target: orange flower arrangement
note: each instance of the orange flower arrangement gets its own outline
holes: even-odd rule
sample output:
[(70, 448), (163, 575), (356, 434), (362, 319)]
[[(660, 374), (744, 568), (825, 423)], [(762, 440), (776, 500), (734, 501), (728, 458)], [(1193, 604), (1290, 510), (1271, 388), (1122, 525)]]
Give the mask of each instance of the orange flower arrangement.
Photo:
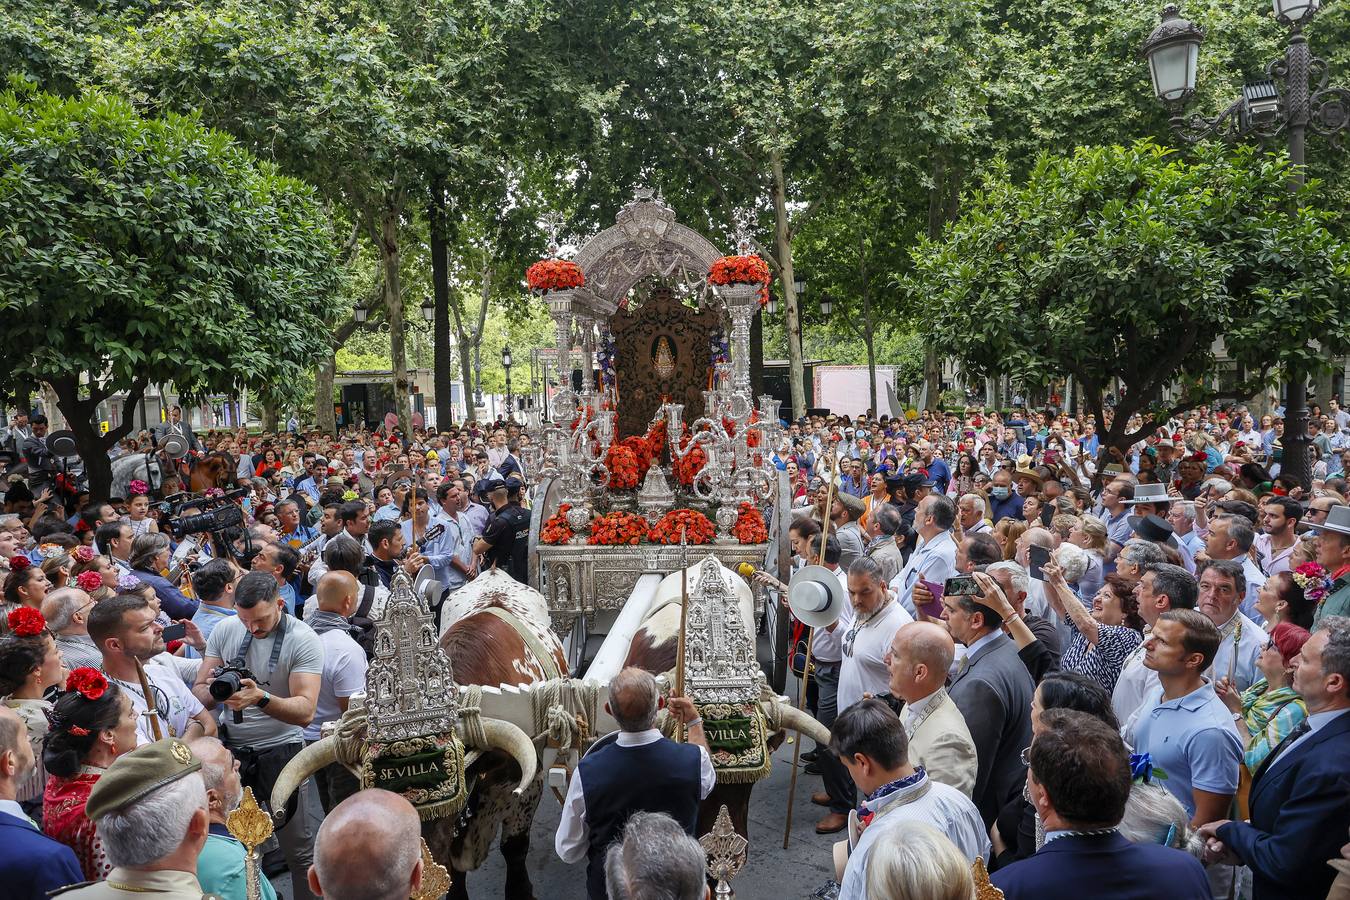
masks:
[(544, 292), (582, 287), (585, 282), (583, 271), (576, 263), (567, 260), (553, 259), (544, 259), (535, 263), (528, 268), (526, 275), (527, 283), (532, 291)]
[(566, 516), (572, 505), (564, 503), (560, 505), (557, 513), (546, 521), (540, 533), (540, 541), (545, 544), (555, 545), (568, 543), (575, 536), (567, 522)]
[(640, 469), (646, 469), (641, 465), (638, 455), (627, 443), (631, 438), (623, 442), (613, 445), (608, 449), (604, 462), (610, 473), (609, 488), (622, 490), (637, 488), (642, 476)]
[(695, 510), (687, 509), (677, 509), (666, 513), (650, 530), (648, 539), (654, 543), (669, 544), (679, 544), (683, 535), (687, 535), (687, 543), (692, 544), (706, 544), (713, 543), (716, 533), (714, 524), (707, 516)]
[(590, 535), (587, 540), (588, 545), (637, 545), (648, 535), (648, 522), (643, 516), (621, 511), (613, 511), (592, 521)]
[(739, 507), (737, 520), (731, 531), (741, 544), (753, 544), (766, 543), (768, 539), (767, 527), (763, 515), (759, 509), (749, 502), (742, 502)]
[[(683, 457), (674, 459), (674, 473), (680, 484), (686, 487), (692, 487), (696, 477), (706, 463), (706, 454), (701, 446), (696, 446)], [(688, 444), (691, 439), (687, 436), (681, 439), (680, 446), (682, 451)]]
[(724, 256), (712, 264), (709, 274), (709, 281), (715, 285), (745, 284), (760, 285), (759, 297), (761, 306), (767, 305), (768, 299), (768, 287), (770, 280), (770, 270), (768, 264), (761, 258), (755, 255)]
[[(761, 433), (758, 429), (753, 430), (749, 430), (746, 438), (748, 447), (752, 448), (756, 448), (760, 445)], [(730, 437), (735, 437), (736, 433), (736, 425), (735, 421), (725, 416), (722, 421), (725, 429)], [(754, 424), (759, 421), (758, 410), (752, 410), (749, 419), (749, 424)]]

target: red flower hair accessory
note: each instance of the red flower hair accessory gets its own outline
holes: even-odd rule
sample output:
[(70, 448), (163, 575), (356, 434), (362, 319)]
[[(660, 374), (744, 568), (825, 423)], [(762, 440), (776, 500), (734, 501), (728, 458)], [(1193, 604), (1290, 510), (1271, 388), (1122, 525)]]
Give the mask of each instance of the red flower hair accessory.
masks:
[(11, 572), (19, 572), (31, 566), (31, 560), (27, 557), (20, 554), (10, 558), (8, 562), (9, 568)]
[(108, 683), (104, 675), (96, 669), (89, 667), (79, 667), (72, 671), (68, 677), (65, 690), (77, 692), (86, 699), (92, 701), (100, 699), (105, 693), (108, 687)]
[(87, 570), (76, 576), (76, 583), (79, 588), (87, 593), (92, 593), (100, 588), (103, 584), (102, 575), (98, 572), (91, 570)]
[(134, 479), (129, 482), (128, 492), (131, 497), (142, 495), (148, 495), (149, 491), (149, 485), (145, 481), (138, 479)]
[(30, 637), (39, 635), (46, 630), (47, 624), (45, 619), (39, 610), (29, 607), (20, 607), (13, 610), (8, 614), (7, 621), (9, 629), (16, 635), (22, 637)]
[(87, 729), (77, 725), (71, 725), (66, 729), (68, 733), (74, 736), (85, 737), (89, 735), (90, 731)]
[(87, 545), (81, 545), (73, 550), (71, 554), (74, 559), (80, 562), (87, 563), (91, 561), (94, 557), (94, 553), (93, 548)]

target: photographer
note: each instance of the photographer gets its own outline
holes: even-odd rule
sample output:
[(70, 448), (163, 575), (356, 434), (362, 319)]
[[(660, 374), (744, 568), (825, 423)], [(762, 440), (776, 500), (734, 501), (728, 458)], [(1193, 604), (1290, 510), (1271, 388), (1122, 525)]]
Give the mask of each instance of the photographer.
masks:
[[(238, 581), (234, 593), (236, 616), (220, 622), (210, 636), (193, 692), (208, 709), (220, 702), (243, 721), (227, 715), (221, 730), (223, 741), (240, 762), (242, 783), (253, 788), (258, 798), (269, 798), (274, 782), (287, 762), (304, 747), (303, 730), (314, 718), (323, 668), (323, 651), (319, 638), (309, 626), (286, 614), (274, 575), (264, 572), (249, 572)], [(292, 875), (293, 898), (310, 898), (305, 876), (312, 858), (313, 835), (309, 826), (309, 812), (316, 800), (312, 783), (308, 779), (297, 793), (297, 805), (278, 837)]]

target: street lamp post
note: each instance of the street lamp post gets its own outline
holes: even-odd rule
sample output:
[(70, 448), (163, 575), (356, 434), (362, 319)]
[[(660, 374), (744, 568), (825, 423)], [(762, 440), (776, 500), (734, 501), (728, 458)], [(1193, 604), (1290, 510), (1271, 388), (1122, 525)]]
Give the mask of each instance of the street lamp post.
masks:
[[(1304, 184), (1305, 140), (1308, 129), (1330, 138), (1335, 146), (1350, 126), (1350, 89), (1327, 85), (1327, 62), (1313, 56), (1302, 30), (1318, 10), (1321, 0), (1272, 0), (1275, 19), (1290, 29), (1283, 56), (1270, 62), (1266, 69), (1269, 79), (1244, 85), (1242, 95), (1214, 118), (1184, 112), (1195, 91), (1203, 29), (1181, 17), (1178, 7), (1172, 3), (1163, 8), (1162, 21), (1140, 48), (1149, 65), (1155, 94), (1171, 111), (1170, 127), (1182, 139), (1192, 143), (1214, 136), (1231, 143), (1248, 138), (1271, 139), (1284, 132), (1294, 171), (1290, 187), (1296, 194)], [(1305, 372), (1286, 372), (1286, 403), (1282, 471), (1296, 478), (1307, 490), (1310, 486), (1311, 464), (1309, 457), (1308, 416)]]
[(502, 352), (502, 364), (505, 372), (506, 392), (506, 405), (508, 421), (510, 421), (513, 417), (511, 377), (512, 357), (509, 346), (504, 346)]

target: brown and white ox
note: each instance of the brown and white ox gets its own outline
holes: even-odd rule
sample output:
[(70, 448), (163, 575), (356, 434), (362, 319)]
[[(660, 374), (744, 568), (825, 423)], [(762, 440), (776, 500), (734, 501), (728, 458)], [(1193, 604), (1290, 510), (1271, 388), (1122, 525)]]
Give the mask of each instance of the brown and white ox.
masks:
[[(542, 794), (542, 775), (537, 765), (536, 747), (518, 726), (484, 715), (483, 724), (495, 746), (465, 757), (469, 797), (459, 815), (423, 823), (423, 834), (434, 858), (451, 869), (453, 883), (449, 896), (455, 900), (467, 900), (466, 873), (481, 867), (497, 834), (506, 864), (506, 900), (533, 900), (532, 886), (526, 866), (531, 824)], [(449, 598), (443, 611), (444, 630), (439, 643), (450, 658), (454, 680), (459, 686), (528, 686), (568, 675), (564, 650), (550, 628), (544, 596), (497, 570), (488, 570)], [(343, 744), (328, 737), (306, 749), (291, 762), (278, 780), (272, 802), (283, 804), (302, 779), (329, 762), (339, 761), (351, 768), (357, 764), (365, 735), (363, 713), (348, 713), (339, 724), (338, 732), (354, 735)]]
[[(624, 665), (637, 667), (658, 675), (666, 675), (673, 686), (680, 624), (682, 587), (680, 572), (675, 572), (664, 578), (658, 586), (648, 614), (635, 633)], [(710, 833), (721, 805), (727, 806), (737, 833), (748, 838), (748, 809), (753, 783), (719, 783), (700, 805), (697, 834)], [(807, 714), (784, 702), (786, 698), (769, 697), (761, 700), (767, 721), (778, 721), (783, 728), (769, 736), (769, 751), (776, 749), (785, 738), (787, 729), (796, 730), (811, 737), (823, 746), (829, 743), (829, 731)], [(723, 578), (736, 594), (746, 637), (753, 642), (755, 633), (753, 594), (745, 581), (726, 567), (719, 566)], [(689, 591), (694, 592), (702, 563), (686, 569)]]

